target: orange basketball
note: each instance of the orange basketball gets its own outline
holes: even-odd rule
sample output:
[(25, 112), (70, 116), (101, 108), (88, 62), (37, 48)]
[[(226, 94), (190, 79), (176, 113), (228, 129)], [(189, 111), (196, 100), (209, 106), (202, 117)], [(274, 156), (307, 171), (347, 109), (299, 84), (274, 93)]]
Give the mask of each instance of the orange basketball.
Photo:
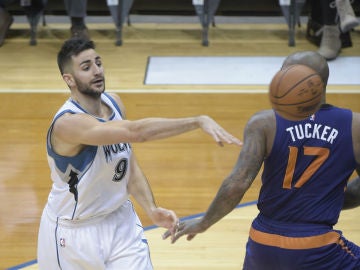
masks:
[(304, 65), (292, 65), (277, 72), (270, 83), (269, 92), (269, 96), (272, 107), (278, 114), (287, 119), (295, 121), (304, 119), (312, 115), (320, 107), (324, 89), (324, 85), (322, 80), (318, 73), (312, 69)]

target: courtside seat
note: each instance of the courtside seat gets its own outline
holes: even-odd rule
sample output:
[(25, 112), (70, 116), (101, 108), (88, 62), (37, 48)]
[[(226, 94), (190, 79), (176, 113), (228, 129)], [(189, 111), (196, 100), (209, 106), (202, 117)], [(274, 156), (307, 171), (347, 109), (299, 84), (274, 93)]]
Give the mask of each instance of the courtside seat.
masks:
[[(241, 0), (236, 1), (232, 0), (219, 0), (216, 6), (215, 15), (224, 16), (283, 16), (282, 10), (279, 5), (279, 0)], [(128, 14), (147, 15), (194, 15), (198, 14), (199, 9), (194, 9), (193, 0), (184, 1), (182, 0), (134, 0), (131, 4)], [(36, 46), (36, 29), (42, 15), (43, 17), (43, 23), (46, 23), (46, 15), (67, 15), (63, 0), (31, 0), (35, 6), (25, 9), (18, 4), (11, 5), (7, 8), (12, 15), (27, 15), (29, 20), (31, 33), (30, 44)], [(122, 45), (121, 35), (124, 18), (116, 18), (113, 13), (114, 9), (111, 11), (107, 5), (105, 0), (88, 0), (87, 14), (90, 16), (112, 16), (115, 22), (117, 35), (116, 45)], [(203, 29), (203, 45), (208, 46), (207, 38), (208, 24), (214, 21), (207, 20), (206, 24), (201, 18), (201, 22)], [(213, 0), (205, 0), (205, 5), (202, 11), (206, 14), (206, 3), (209, 3)], [(302, 13), (306, 14), (307, 10), (305, 6)], [(39, 1), (43, 5), (40, 9)], [(121, 2), (130, 0), (118, 0)], [(116, 8), (114, 12), (119, 12)]]

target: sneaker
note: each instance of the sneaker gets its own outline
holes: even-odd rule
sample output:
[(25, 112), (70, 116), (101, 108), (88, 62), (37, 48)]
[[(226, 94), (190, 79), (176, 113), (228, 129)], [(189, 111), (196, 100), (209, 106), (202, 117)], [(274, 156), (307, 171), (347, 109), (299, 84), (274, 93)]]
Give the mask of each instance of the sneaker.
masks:
[(337, 25), (325, 25), (323, 28), (322, 38), (321, 40), (320, 47), (318, 51), (318, 53), (328, 60), (332, 60), (336, 58), (339, 54), (342, 46), (341, 44), (340, 35), (340, 31)]
[(76, 38), (80, 38), (89, 40), (90, 38), (88, 30), (86, 26), (72, 26), (70, 30), (71, 30), (71, 34), (73, 38), (76, 37)]
[(0, 47), (3, 45), (6, 35), (10, 27), (13, 22), (13, 18), (7, 11), (0, 7)]
[(336, 0), (335, 2), (340, 21), (340, 27), (342, 32), (344, 33), (349, 31), (354, 28), (358, 25), (360, 24), (360, 22), (356, 17), (353, 9), (351, 5), (349, 0)]

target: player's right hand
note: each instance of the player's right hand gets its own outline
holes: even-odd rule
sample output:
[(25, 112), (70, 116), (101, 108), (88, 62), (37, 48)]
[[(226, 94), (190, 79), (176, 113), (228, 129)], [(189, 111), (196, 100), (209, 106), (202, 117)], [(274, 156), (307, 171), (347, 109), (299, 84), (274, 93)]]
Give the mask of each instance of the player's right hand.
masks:
[(229, 133), (210, 117), (205, 115), (203, 115), (199, 117), (199, 124), (202, 130), (212, 136), (215, 141), (221, 146), (223, 146), (223, 143), (231, 144), (235, 144), (240, 146), (243, 144), (240, 140)]

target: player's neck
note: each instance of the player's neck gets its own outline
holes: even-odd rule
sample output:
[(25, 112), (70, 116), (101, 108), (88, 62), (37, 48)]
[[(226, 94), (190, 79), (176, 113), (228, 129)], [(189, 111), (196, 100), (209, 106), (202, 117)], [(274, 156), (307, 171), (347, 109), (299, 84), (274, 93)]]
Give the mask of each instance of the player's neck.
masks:
[(80, 105), (85, 111), (94, 116), (102, 118), (106, 118), (107, 115), (104, 111), (104, 107), (101, 98), (101, 96), (97, 97), (91, 97), (87, 95), (77, 95), (71, 94), (71, 99)]

